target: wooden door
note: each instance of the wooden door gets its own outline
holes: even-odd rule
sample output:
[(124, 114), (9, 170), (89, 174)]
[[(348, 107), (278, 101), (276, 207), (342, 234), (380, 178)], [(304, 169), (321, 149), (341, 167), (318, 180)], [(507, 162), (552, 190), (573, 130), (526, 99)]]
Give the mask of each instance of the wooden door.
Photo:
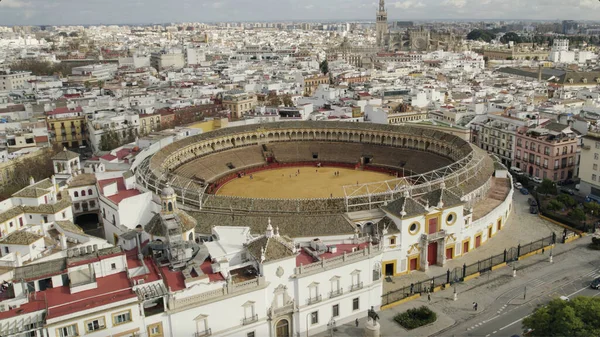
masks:
[(463, 254), (468, 252), (469, 250), (469, 241), (465, 242), (463, 244)]
[(437, 242), (433, 242), (428, 244), (428, 252), (427, 259), (428, 265), (435, 265), (437, 261), (437, 251), (438, 253), (437, 246), (438, 246)]
[(453, 254), (453, 248), (446, 248), (446, 259), (450, 260), (451, 258), (452, 260)]
[(411, 258), (409, 262), (409, 269), (410, 271), (417, 270), (417, 258)]
[(492, 233), (493, 231), (492, 227), (489, 227), (488, 230), (488, 239), (491, 238), (493, 233)]
[(497, 231), (500, 231), (501, 229), (501, 220), (498, 220), (497, 225)]
[(478, 248), (481, 244), (481, 235), (477, 236), (476, 235), (475, 242), (476, 240), (475, 244), (475, 248)]

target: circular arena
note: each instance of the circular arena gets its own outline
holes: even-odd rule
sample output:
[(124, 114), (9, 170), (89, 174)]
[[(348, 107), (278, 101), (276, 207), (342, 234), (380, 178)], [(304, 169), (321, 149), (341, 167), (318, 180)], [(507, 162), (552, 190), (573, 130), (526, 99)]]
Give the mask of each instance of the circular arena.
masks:
[(410, 125), (397, 126), (361, 123), (304, 121), (300, 122), (282, 122), (226, 128), (190, 137), (169, 145), (143, 160), (135, 169), (136, 179), (140, 186), (157, 194), (168, 184), (175, 190), (180, 207), (195, 211), (213, 211), (269, 213), (341, 213), (376, 208), (406, 194), (417, 196), (441, 187), (452, 188), (463, 196), (477, 190), (484, 195), (495, 165), (489, 156), (457, 136), (427, 128)]

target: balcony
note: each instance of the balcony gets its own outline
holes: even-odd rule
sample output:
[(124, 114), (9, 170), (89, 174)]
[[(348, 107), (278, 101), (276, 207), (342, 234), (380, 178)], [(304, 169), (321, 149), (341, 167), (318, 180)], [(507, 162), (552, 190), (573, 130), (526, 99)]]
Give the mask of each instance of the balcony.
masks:
[(341, 296), (343, 293), (343, 289), (340, 288), (340, 289), (333, 291), (330, 292), (329, 297), (329, 298), (333, 298), (339, 296)]
[(359, 290), (363, 288), (363, 282), (358, 282), (357, 284), (353, 284), (350, 289), (352, 293), (353, 292)]
[(312, 297), (307, 300), (307, 305), (311, 305), (319, 302), (322, 301), (322, 296), (320, 295), (315, 296), (317, 297)]
[(273, 309), (273, 314), (276, 316), (286, 314), (294, 311), (294, 303), (292, 300), (291, 302), (281, 307), (280, 307)]
[(249, 317), (246, 317), (242, 319), (242, 325), (247, 325), (258, 321), (258, 315), (256, 314)]
[(422, 239), (426, 241), (434, 241), (440, 239), (445, 238), (446, 234), (446, 231), (444, 230), (440, 230), (440, 231), (432, 233), (426, 234), (422, 234)]
[(200, 337), (211, 336), (212, 334), (211, 328), (209, 328), (205, 330), (200, 332), (195, 332), (193, 336), (194, 337)]

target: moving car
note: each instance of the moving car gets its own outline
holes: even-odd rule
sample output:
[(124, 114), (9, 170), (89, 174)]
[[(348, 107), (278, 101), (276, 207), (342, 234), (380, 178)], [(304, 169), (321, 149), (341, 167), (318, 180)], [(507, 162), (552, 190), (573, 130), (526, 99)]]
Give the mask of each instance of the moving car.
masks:
[(600, 289), (600, 278), (597, 278), (591, 282), (590, 287), (594, 289)]

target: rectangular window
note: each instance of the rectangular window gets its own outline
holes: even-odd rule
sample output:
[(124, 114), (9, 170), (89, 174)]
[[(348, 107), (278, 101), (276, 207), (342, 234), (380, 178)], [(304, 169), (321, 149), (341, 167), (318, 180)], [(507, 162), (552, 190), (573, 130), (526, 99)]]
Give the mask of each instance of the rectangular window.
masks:
[(318, 311), (317, 311), (310, 313), (311, 319), (311, 324), (313, 325), (318, 324)]
[(597, 180), (597, 178), (596, 174), (592, 174), (592, 180), (595, 181)]
[(71, 337), (78, 336), (77, 325), (75, 324), (72, 325), (63, 327), (57, 329), (57, 333), (59, 337)]
[(593, 170), (598, 170), (598, 164), (593, 164)]
[(115, 270), (116, 269), (116, 265), (117, 264), (113, 263), (111, 265), (111, 270)]
[(391, 237), (390, 240), (390, 245), (395, 245), (396, 243), (396, 239), (395, 237)]
[(359, 298), (354, 298), (352, 304), (353, 311), (358, 310), (359, 310)]
[(332, 306), (332, 317), (339, 317), (339, 304), (336, 304)]
[(85, 324), (86, 328), (86, 332), (88, 332), (88, 333), (104, 329), (106, 328), (105, 320), (104, 317), (102, 317), (89, 321), (88, 320)]
[(599, 159), (599, 155), (600, 154), (596, 153), (594, 155), (594, 160), (598, 160)]
[(131, 315), (130, 311), (126, 311), (128, 312), (125, 312), (113, 315), (113, 321), (114, 325), (117, 325), (126, 323), (131, 321)]
[(252, 332), (248, 332), (247, 335), (247, 337), (255, 337), (255, 333), (253, 330)]

